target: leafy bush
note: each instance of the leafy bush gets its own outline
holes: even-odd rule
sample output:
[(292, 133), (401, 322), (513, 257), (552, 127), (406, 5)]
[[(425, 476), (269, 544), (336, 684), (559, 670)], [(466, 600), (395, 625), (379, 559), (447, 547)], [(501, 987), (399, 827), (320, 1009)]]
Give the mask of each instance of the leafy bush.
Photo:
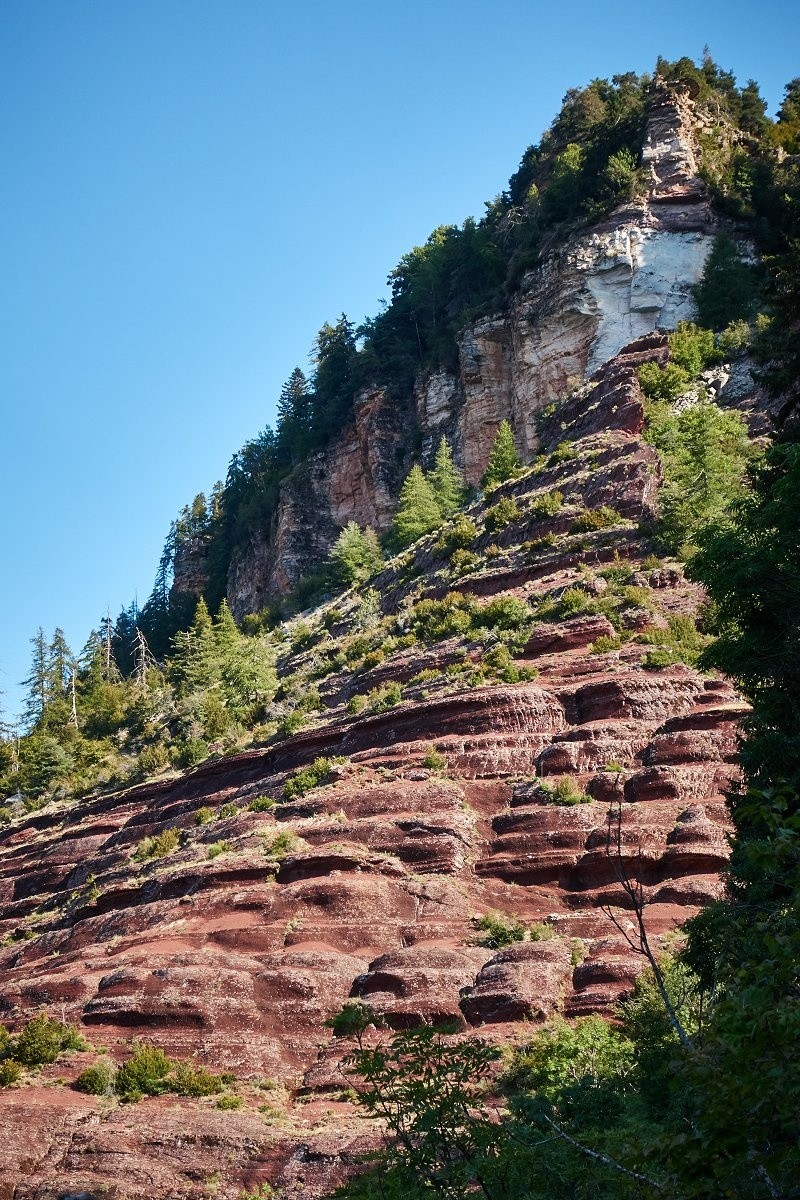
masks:
[(620, 638), (615, 636), (600, 635), (591, 646), (590, 651), (593, 654), (600, 654), (618, 650), (621, 648), (622, 643)]
[(211, 807), (205, 806), (201, 806), (195, 813), (194, 820), (196, 825), (202, 826), (203, 825), (212, 822), (215, 818), (215, 812)]
[(263, 795), (254, 798), (248, 805), (249, 811), (254, 812), (260, 812), (269, 811), (276, 807), (276, 801), (270, 796)]
[(560, 510), (563, 504), (564, 497), (562, 492), (556, 490), (554, 491), (545, 493), (534, 498), (528, 510), (529, 514), (533, 519), (537, 519), (549, 517), (556, 515)]
[(366, 698), (366, 705), (371, 713), (380, 713), (388, 710), (401, 702), (402, 698), (402, 687), (398, 682), (394, 681), (370, 691)]
[(463, 514), (458, 514), (452, 524), (443, 530), (434, 547), (437, 552), (452, 555), (455, 551), (467, 549), (471, 546), (477, 537), (479, 532), (475, 522)]
[(337, 1014), (325, 1021), (325, 1025), (332, 1030), (335, 1037), (346, 1037), (361, 1033), (370, 1024), (379, 1024), (379, 1019), (372, 1009), (359, 1000), (347, 1000)]
[(563, 441), (557, 445), (547, 459), (547, 465), (551, 467), (559, 465), (562, 463), (576, 459), (578, 456), (578, 452), (574, 445), (568, 441)]
[(481, 944), (490, 949), (499, 949), (525, 939), (526, 927), (517, 919), (495, 911), (491, 911), (478, 918), (473, 919), (473, 927), (483, 935), (479, 940)]
[(190, 1097), (201, 1097), (217, 1094), (224, 1090), (224, 1083), (222, 1077), (209, 1071), (203, 1067), (198, 1067), (186, 1061), (182, 1061), (177, 1064), (170, 1082), (170, 1090), (179, 1095)]
[(166, 857), (180, 846), (180, 834), (176, 828), (170, 827), (155, 836), (146, 837), (141, 842), (132, 856), (134, 860), (139, 862), (154, 858)]
[(511, 630), (520, 629), (532, 619), (532, 613), (526, 602), (510, 595), (502, 595), (493, 599), (476, 611), (473, 616), (473, 623), (484, 627)]
[(288, 830), (283, 830), (272, 839), (268, 845), (265, 845), (265, 852), (268, 857), (276, 862), (280, 862), (299, 845), (299, 840), (295, 834)]
[(224, 853), (230, 852), (231, 846), (230, 842), (226, 840), (219, 840), (209, 845), (207, 853), (207, 857), (212, 860)]
[(21, 1068), (16, 1062), (11, 1059), (0, 1060), (0, 1088), (8, 1086), (17, 1082), (21, 1076), (22, 1072)]
[(622, 519), (618, 512), (605, 504), (593, 510), (587, 510), (580, 514), (572, 524), (570, 532), (575, 533), (601, 530), (619, 524)]
[(86, 1048), (86, 1041), (75, 1027), (50, 1018), (44, 1013), (40, 1013), (29, 1020), (12, 1044), (11, 1054), (18, 1063), (27, 1066), (33, 1066), (53, 1063), (64, 1050), (82, 1050)]
[(346, 761), (340, 757), (318, 757), (312, 764), (298, 771), (283, 784), (283, 796), (286, 801), (327, 783), (334, 768)]
[(572, 806), (591, 803), (591, 797), (577, 787), (572, 779), (568, 775), (553, 781), (541, 781), (539, 785), (540, 789), (547, 797), (550, 803), (562, 806)]
[(702, 328), (691, 322), (680, 322), (677, 330), (670, 334), (668, 338), (672, 360), (686, 371), (690, 378), (694, 378), (708, 366), (719, 361), (720, 356), (715, 343), (714, 335), (711, 329)]
[(652, 629), (641, 635), (639, 639), (642, 643), (658, 647), (646, 654), (642, 664), (647, 667), (660, 668), (680, 662), (690, 666), (696, 665), (702, 652), (709, 643), (709, 638), (699, 632), (692, 617), (684, 614), (676, 614), (669, 617), (666, 629)]
[(117, 1069), (115, 1081), (115, 1090), (120, 1098), (135, 1103), (144, 1095), (161, 1095), (171, 1090), (168, 1081), (168, 1077), (173, 1067), (173, 1063), (161, 1049), (147, 1042), (138, 1042), (130, 1059)]
[(244, 1101), (242, 1097), (231, 1095), (226, 1095), (219, 1098), (216, 1102), (215, 1107), (220, 1110), (227, 1111), (235, 1111), (240, 1109), (244, 1106)]
[(105, 1096), (115, 1094), (116, 1069), (111, 1061), (104, 1059), (81, 1072), (75, 1081), (74, 1087), (79, 1091), (87, 1094)]
[(642, 363), (638, 369), (638, 379), (643, 394), (650, 400), (671, 402), (687, 391), (692, 380), (686, 370), (674, 362), (666, 363), (662, 368), (657, 362)]
[(471, 626), (475, 602), (458, 591), (452, 591), (440, 600), (429, 599), (417, 602), (412, 609), (412, 620), (414, 632), (420, 640), (432, 641), (441, 640), (457, 634), (466, 632)]
[(462, 549), (458, 549), (453, 552), (450, 561), (450, 569), (453, 577), (458, 577), (466, 574), (478, 568), (481, 562), (480, 556), (470, 551)]
[(490, 532), (497, 532), (503, 529), (511, 522), (518, 519), (521, 515), (521, 511), (515, 499), (503, 496), (498, 502), (487, 510), (485, 517), (485, 529)]
[(427, 752), (422, 761), (422, 765), (427, 768), (434, 771), (440, 771), (444, 770), (447, 764), (446, 758), (440, 754), (433, 745)]

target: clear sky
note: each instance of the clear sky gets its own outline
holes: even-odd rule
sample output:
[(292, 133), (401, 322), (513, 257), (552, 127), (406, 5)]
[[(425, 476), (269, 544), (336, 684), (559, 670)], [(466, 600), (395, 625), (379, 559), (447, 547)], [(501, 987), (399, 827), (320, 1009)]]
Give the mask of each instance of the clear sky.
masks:
[(0, 8), (0, 343), (2, 574), (0, 578), (0, 683), (12, 714), (30, 661), (28, 639), (41, 624), (48, 634), (59, 624), (76, 650), (104, 612), (148, 595), (169, 523), (183, 505), (223, 476), (232, 453), (273, 419), (276, 397), (295, 364), (305, 368), (316, 331), (343, 311), (356, 321), (376, 311), (389, 269), (436, 226), (481, 213), (552, 118), (567, 88), (623, 71), (651, 71), (657, 55), (700, 57), (704, 46), (742, 82), (756, 77), (773, 113), (787, 81), (799, 73), (800, 19), (793, 1), (675, 0), (668, 6), (626, 3), (442, 0), (135, 0), (4, 0)]

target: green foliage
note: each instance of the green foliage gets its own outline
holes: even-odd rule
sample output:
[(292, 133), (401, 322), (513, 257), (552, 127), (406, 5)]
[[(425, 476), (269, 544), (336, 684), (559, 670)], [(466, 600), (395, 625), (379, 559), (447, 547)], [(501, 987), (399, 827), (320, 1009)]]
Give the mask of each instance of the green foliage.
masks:
[(498, 532), (503, 529), (511, 522), (518, 519), (522, 513), (514, 498), (502, 497), (498, 502), (486, 511), (485, 520), (485, 527), (488, 532)]
[(54, 1062), (63, 1051), (86, 1049), (86, 1043), (75, 1027), (50, 1018), (44, 1013), (39, 1013), (28, 1021), (13, 1043), (11, 1052), (14, 1059), (23, 1066), (36, 1066)]
[(659, 648), (648, 653), (643, 661), (645, 667), (664, 667), (680, 661), (691, 667), (697, 665), (703, 651), (710, 640), (698, 631), (694, 619), (690, 616), (683, 614), (673, 614), (668, 618), (667, 629), (655, 628), (640, 636), (639, 641)]
[(347, 1000), (338, 1014), (325, 1021), (325, 1025), (332, 1030), (335, 1037), (352, 1037), (362, 1034), (368, 1026), (381, 1024), (379, 1019), (372, 1009), (359, 1000)]
[(180, 832), (176, 829), (171, 827), (166, 829), (158, 835), (145, 837), (139, 844), (132, 856), (134, 861), (140, 862), (155, 858), (165, 857), (180, 847)]
[(224, 1090), (224, 1083), (222, 1077), (209, 1071), (203, 1067), (198, 1067), (186, 1061), (182, 1061), (175, 1065), (170, 1082), (170, 1090), (181, 1096), (196, 1098), (218, 1094)]
[(195, 813), (194, 820), (195, 824), (199, 826), (212, 822), (215, 819), (216, 815), (213, 809), (207, 806), (201, 806)]
[(745, 722), (746, 738), (741, 759), (749, 780), (758, 787), (773, 787), (784, 779), (800, 792), (800, 589), (797, 566), (800, 556), (800, 443), (785, 440), (768, 449), (763, 462), (752, 469), (752, 491), (739, 497), (725, 521), (698, 534), (700, 549), (688, 568), (689, 576), (703, 583), (712, 601), (707, 623), (717, 638), (705, 650), (702, 661), (706, 667), (716, 667), (734, 679), (754, 708)]
[(481, 565), (481, 559), (479, 555), (463, 549), (458, 549), (453, 552), (450, 561), (450, 572), (452, 577), (457, 578), (475, 570)]
[(249, 811), (258, 812), (270, 811), (276, 807), (276, 801), (270, 796), (264, 795), (256, 797), (250, 801), (248, 807)]
[(529, 514), (534, 520), (554, 516), (559, 512), (563, 504), (564, 497), (560, 491), (554, 490), (536, 497), (532, 502), (528, 510)]
[(399, 546), (408, 546), (424, 535), (438, 528), (442, 521), (442, 514), (432, 485), (419, 466), (415, 465), (405, 480), (401, 490), (398, 507), (394, 520), (394, 532)]
[(500, 424), (493, 444), (486, 470), (482, 481), (484, 488), (491, 488), (516, 477), (521, 471), (522, 463), (517, 451), (511, 426), (507, 420), (503, 420)]
[(575, 460), (578, 456), (577, 450), (571, 442), (567, 441), (561, 441), (554, 449), (548, 457), (547, 462), (548, 467), (554, 467), (566, 462)]
[(511, 595), (500, 595), (475, 610), (473, 614), (473, 624), (479, 627), (512, 631), (519, 630), (526, 626), (531, 620), (532, 616), (531, 610), (526, 602)]
[(436, 543), (435, 549), (440, 553), (452, 555), (459, 550), (465, 550), (469, 548), (478, 536), (478, 529), (475, 523), (464, 514), (458, 514), (452, 524), (444, 529)]
[(290, 853), (297, 849), (300, 843), (298, 838), (292, 831), (286, 830), (281, 830), (265, 847), (266, 856), (276, 862), (281, 862)]
[(675, 550), (693, 543), (699, 531), (718, 519), (742, 492), (745, 470), (752, 455), (746, 427), (739, 414), (718, 409), (713, 403), (702, 401), (685, 408), (677, 414), (664, 405), (652, 405), (648, 414), (647, 437), (661, 452), (666, 480), (661, 495), (662, 519), (661, 534), (667, 545)]
[(242, 1097), (231, 1095), (226, 1095), (220, 1097), (216, 1102), (215, 1108), (224, 1111), (239, 1111), (244, 1105), (244, 1101)]
[(312, 764), (299, 770), (284, 783), (283, 790), (283, 800), (289, 800), (302, 795), (311, 790), (328, 782), (332, 773), (337, 766), (342, 764), (345, 760), (340, 757), (318, 757)]
[(116, 1070), (113, 1064), (106, 1058), (87, 1068), (79, 1074), (74, 1083), (75, 1089), (86, 1094), (102, 1096), (110, 1096), (115, 1094)]
[(697, 306), (699, 324), (711, 330), (723, 330), (733, 322), (746, 321), (753, 317), (758, 297), (758, 281), (754, 267), (743, 260), (736, 244), (728, 234), (719, 234), (715, 239), (705, 264), (703, 275), (699, 283), (692, 289)]
[(412, 624), (414, 632), (419, 639), (425, 641), (438, 641), (470, 629), (475, 602), (458, 591), (450, 591), (442, 600), (423, 600), (416, 603), (412, 611)]
[(619, 524), (622, 520), (618, 512), (605, 504), (596, 509), (587, 510), (580, 514), (572, 524), (570, 529), (571, 533), (598, 531)]
[(428, 477), (442, 518), (446, 519), (454, 515), (463, 503), (465, 492), (462, 473), (455, 467), (451, 449), (446, 439), (442, 436), (437, 450), (434, 466)]
[(356, 522), (351, 521), (342, 531), (332, 549), (329, 558), (335, 581), (343, 586), (362, 583), (380, 570), (383, 563), (383, 554), (375, 531), (369, 527), (362, 531)]
[(473, 927), (482, 934), (478, 943), (491, 949), (498, 949), (525, 940), (526, 928), (518, 919), (496, 911), (490, 911), (478, 918), (473, 919)]
[(173, 1067), (173, 1063), (161, 1049), (147, 1042), (135, 1043), (134, 1052), (128, 1061), (118, 1068), (115, 1079), (115, 1089), (120, 1099), (136, 1102), (144, 1095), (160, 1095), (171, 1090), (168, 1081), (168, 1077)]
[(572, 806), (591, 803), (591, 798), (577, 786), (572, 778), (567, 775), (553, 781), (545, 780), (539, 782), (539, 789), (548, 798), (549, 802), (561, 806)]
[(0, 1088), (12, 1085), (20, 1079), (22, 1072), (22, 1068), (12, 1059), (0, 1060)]
[(443, 772), (447, 765), (447, 761), (444, 755), (440, 754), (434, 746), (431, 746), (426, 753), (422, 761), (422, 766), (427, 768), (436, 772)]
[(220, 840), (213, 843), (208, 846), (207, 855), (208, 859), (214, 859), (222, 854), (230, 851), (231, 847), (230, 842), (225, 840)]
[(643, 393), (649, 400), (671, 402), (686, 392), (692, 380), (684, 368), (673, 362), (666, 363), (663, 367), (654, 362), (642, 363), (638, 370), (638, 380)]
[(620, 649), (622, 644), (621, 639), (617, 636), (602, 635), (595, 640), (590, 649), (592, 654), (600, 654), (615, 651)]

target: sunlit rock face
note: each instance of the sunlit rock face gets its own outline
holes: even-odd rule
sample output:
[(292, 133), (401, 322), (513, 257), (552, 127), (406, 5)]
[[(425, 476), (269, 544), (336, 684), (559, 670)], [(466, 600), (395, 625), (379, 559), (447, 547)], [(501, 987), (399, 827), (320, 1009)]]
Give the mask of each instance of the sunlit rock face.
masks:
[(439, 370), (417, 380), (413, 396), (403, 401), (377, 390), (364, 392), (357, 400), (353, 423), (323, 452), (312, 457), (285, 482), (271, 528), (253, 531), (249, 544), (235, 554), (229, 573), (228, 602), (238, 619), (291, 590), (312, 567), (325, 558), (338, 533), (351, 519), (382, 532), (389, 528), (401, 481), (415, 457), (430, 462), (441, 436), (447, 437), (470, 485), (479, 485), (499, 423), (506, 418), (512, 423), (522, 455), (531, 458), (540, 443), (537, 421), (543, 409), (568, 393), (631, 342), (655, 330), (669, 330), (695, 315), (692, 288), (699, 281), (716, 230), (707, 191), (699, 176), (695, 147), (696, 129), (703, 121), (688, 96), (667, 89), (657, 92), (650, 106), (643, 139), (642, 164), (647, 183), (646, 195), (616, 211), (590, 231), (576, 235), (524, 278), (520, 291), (506, 311), (480, 319), (462, 331), (457, 373)]

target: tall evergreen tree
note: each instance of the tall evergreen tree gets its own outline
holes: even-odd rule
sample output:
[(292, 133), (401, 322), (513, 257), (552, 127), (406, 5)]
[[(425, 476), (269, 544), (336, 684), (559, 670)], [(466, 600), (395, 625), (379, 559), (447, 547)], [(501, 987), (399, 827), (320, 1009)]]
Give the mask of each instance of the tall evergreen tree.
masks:
[(51, 694), (51, 679), (49, 667), (49, 654), (48, 645), (42, 626), (30, 640), (33, 649), (30, 673), (21, 683), (27, 690), (24, 705), (24, 723), (30, 729), (34, 728), (42, 717)]
[(277, 407), (277, 432), (279, 447), (292, 463), (299, 461), (308, 450), (311, 443), (312, 430), (311, 417), (311, 396), (307, 379), (300, 368), (295, 368), (282, 388)]
[(462, 506), (464, 499), (464, 487), (463, 476), (454, 463), (451, 448), (446, 439), (442, 437), (437, 450), (434, 467), (428, 477), (434, 492), (442, 517), (449, 518)]
[(483, 481), (484, 487), (491, 487), (513, 478), (519, 473), (522, 463), (517, 451), (511, 426), (507, 420), (503, 420), (498, 428)]
[(400, 495), (398, 509), (394, 519), (394, 529), (397, 539), (402, 546), (409, 545), (425, 534), (439, 527), (442, 522), (442, 516), (433, 487), (418, 464), (414, 466), (403, 484)]

